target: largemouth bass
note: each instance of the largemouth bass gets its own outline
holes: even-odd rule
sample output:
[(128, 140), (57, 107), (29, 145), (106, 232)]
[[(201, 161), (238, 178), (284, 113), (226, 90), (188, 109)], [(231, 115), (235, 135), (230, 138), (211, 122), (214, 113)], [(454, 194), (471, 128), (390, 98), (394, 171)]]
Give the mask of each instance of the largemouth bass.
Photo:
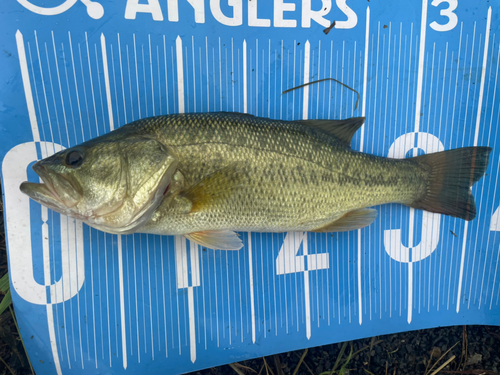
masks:
[(364, 119), (288, 121), (271, 120), (238, 113), (208, 113), (159, 116), (136, 121), (104, 135), (55, 154), (34, 164), (33, 168), (42, 180), (42, 184), (25, 182), (19, 188), (36, 201), (58, 212), (81, 220), (91, 226), (109, 233), (124, 234), (136, 232), (169, 235), (182, 235), (199, 244), (215, 249), (236, 250), (243, 246), (235, 231), (279, 232), (292, 231), (334, 232), (354, 230), (368, 225), (375, 220), (377, 213), (371, 206), (394, 202), (416, 208), (469, 220), (476, 216), (476, 207), (469, 188), (482, 177), (487, 168), (491, 147), (468, 147), (405, 159), (393, 159), (375, 156), (351, 150), (351, 137), (364, 124)]

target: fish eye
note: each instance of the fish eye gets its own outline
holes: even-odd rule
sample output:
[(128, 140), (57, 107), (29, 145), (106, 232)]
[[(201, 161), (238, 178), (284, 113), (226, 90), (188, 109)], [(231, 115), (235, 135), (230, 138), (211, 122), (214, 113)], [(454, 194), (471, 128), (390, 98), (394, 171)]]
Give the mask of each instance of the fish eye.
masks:
[(69, 152), (66, 156), (66, 157), (65, 161), (68, 166), (75, 167), (79, 166), (82, 162), (84, 158), (84, 156), (82, 152), (78, 150), (74, 150)]

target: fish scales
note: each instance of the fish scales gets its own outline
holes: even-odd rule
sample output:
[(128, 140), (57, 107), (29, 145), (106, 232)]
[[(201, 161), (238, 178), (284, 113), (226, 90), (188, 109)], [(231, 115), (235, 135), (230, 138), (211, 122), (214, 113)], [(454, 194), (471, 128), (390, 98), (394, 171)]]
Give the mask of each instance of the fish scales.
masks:
[(331, 222), (348, 212), (363, 207), (396, 201), (404, 202), (412, 201), (424, 188), (425, 172), (414, 163), (404, 160), (392, 160), (355, 152), (347, 148), (336, 138), (322, 131), (306, 125), (292, 122), (268, 120), (245, 115), (221, 114), (187, 114), (183, 115), (159, 117), (136, 125), (140, 131), (154, 132), (158, 138), (173, 149), (179, 160), (179, 168), (187, 182), (186, 186), (193, 184), (220, 169), (235, 165), (239, 186), (217, 201), (217, 207), (199, 212), (191, 213), (167, 202), (161, 205), (144, 229), (149, 232), (168, 231), (174, 234), (181, 234), (194, 227), (200, 230), (213, 230), (225, 228), (229, 225), (236, 230), (253, 231), (312, 230)]

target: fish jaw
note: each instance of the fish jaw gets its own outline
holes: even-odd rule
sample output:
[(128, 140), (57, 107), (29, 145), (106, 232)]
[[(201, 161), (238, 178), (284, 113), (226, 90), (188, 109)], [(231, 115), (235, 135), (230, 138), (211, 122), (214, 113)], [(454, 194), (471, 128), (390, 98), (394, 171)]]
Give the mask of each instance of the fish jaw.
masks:
[(55, 211), (65, 215), (71, 216), (78, 219), (82, 220), (86, 220), (88, 218), (75, 212), (69, 207), (65, 206), (63, 202), (57, 194), (52, 185), (48, 183), (39, 183), (23, 182), (20, 186), (20, 190), (25, 194), (38, 203), (47, 207)]
[(60, 175), (52, 173), (47, 169), (43, 160), (33, 164), (33, 169), (41, 179), (42, 183), (23, 182), (20, 186), (21, 191), (37, 202), (48, 207), (54, 211), (80, 219), (85, 219), (85, 216), (74, 210), (77, 205), (81, 201), (82, 195), (78, 187)]

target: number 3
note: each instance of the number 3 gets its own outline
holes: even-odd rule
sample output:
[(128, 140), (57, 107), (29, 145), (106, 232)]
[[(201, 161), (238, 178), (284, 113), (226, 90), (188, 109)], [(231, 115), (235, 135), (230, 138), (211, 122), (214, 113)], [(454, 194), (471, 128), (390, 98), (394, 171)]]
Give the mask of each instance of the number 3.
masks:
[(458, 21), (458, 17), (453, 11), (457, 8), (458, 4), (458, 0), (433, 0), (431, 4), (436, 7), (443, 2), (449, 3), (449, 7), (440, 11), (440, 15), (444, 16), (448, 18), (448, 22), (446, 24), (442, 25), (434, 21), (429, 26), (436, 31), (442, 32), (451, 30), (457, 25)]

